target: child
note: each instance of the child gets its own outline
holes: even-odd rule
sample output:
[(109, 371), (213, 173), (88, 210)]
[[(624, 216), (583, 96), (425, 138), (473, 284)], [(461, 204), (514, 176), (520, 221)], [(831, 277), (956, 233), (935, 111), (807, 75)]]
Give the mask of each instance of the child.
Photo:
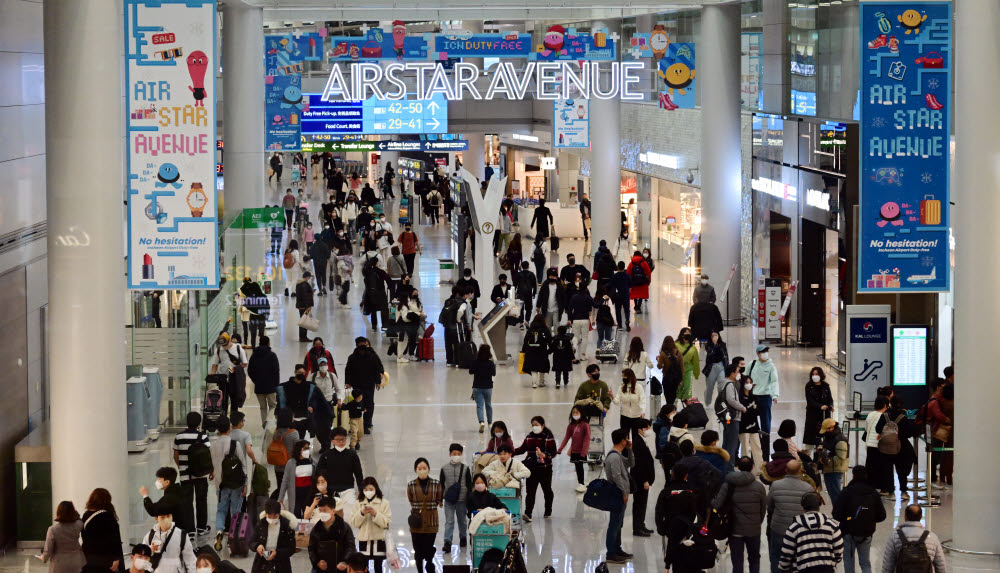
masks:
[(305, 244), (307, 253), (311, 251), (311, 247), (315, 240), (315, 234), (312, 222), (307, 222), (303, 231), (303, 240)]
[(714, 430), (707, 430), (703, 432), (700, 440), (702, 444), (695, 447), (697, 457), (704, 459), (713, 465), (724, 477), (728, 472), (728, 467), (730, 459), (728, 452), (719, 447), (718, 444), (720, 437), (718, 432)]
[(459, 545), (463, 548), (467, 546), (467, 497), (473, 486), (470, 470), (463, 462), (463, 445), (453, 442), (449, 447), (449, 462), (443, 465), (440, 472), (439, 479), (443, 492), (445, 518), (444, 541), (444, 553), (450, 553), (456, 521), (458, 525), (459, 539)]
[[(569, 376), (572, 369), (575, 356), (572, 341), (572, 335), (567, 332), (567, 326), (564, 324), (558, 327), (556, 336), (553, 339), (550, 348), (552, 352), (552, 369), (555, 374), (555, 387), (558, 389), (561, 383), (567, 387), (569, 386)], [(559, 379), (561, 374), (562, 380)]]
[[(589, 451), (591, 432), (588, 418), (583, 415), (579, 408), (573, 406), (570, 416), (569, 421), (564, 438), (558, 449), (560, 455), (567, 443), (572, 440), (570, 451), (570, 460), (575, 465), (578, 484), (575, 491), (582, 493), (586, 491), (586, 486), (584, 482), (584, 467)], [(565, 331), (565, 326), (561, 326), (561, 330)]]
[(488, 484), (493, 488), (505, 487), (519, 489), (521, 484), (520, 480), (530, 477), (531, 473), (523, 463), (513, 458), (514, 449), (506, 444), (498, 448), (498, 458), (491, 462), (482, 472), (488, 478)]
[(352, 384), (345, 380), (345, 398), (341, 407), (341, 412), (348, 411), (349, 419), (349, 429), (350, 447), (360, 451), (360, 440), (362, 435), (364, 406), (362, 402), (362, 395), (353, 395)]

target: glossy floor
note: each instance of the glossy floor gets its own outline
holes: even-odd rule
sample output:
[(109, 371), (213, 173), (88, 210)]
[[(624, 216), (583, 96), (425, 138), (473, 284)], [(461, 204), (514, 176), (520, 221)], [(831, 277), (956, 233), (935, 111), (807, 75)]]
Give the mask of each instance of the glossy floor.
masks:
[[(404, 562), (411, 544), (405, 521), (408, 510), (404, 485), (413, 478), (413, 460), (422, 455), (431, 461), (433, 476), (448, 459), (448, 445), (456, 441), (466, 446), (466, 462), (472, 462), (472, 453), (483, 449), (487, 434), (479, 434), (474, 404), (470, 399), (471, 377), (467, 372), (445, 366), (442, 335), (436, 336), (435, 362), (398, 363), (385, 356), (386, 338), (373, 330), (358, 308), (360, 293), (357, 288), (352, 289), (347, 307), (339, 305), (333, 296), (317, 297), (316, 310), (321, 323), (320, 333), (334, 354), (337, 369), (341, 372), (358, 335), (368, 336), (383, 359), (391, 378), (388, 387), (377, 394), (373, 434), (363, 438), (360, 454), (365, 474), (376, 476), (395, 513), (392, 528)], [(549, 563), (561, 572), (590, 572), (603, 558), (607, 515), (584, 506), (575, 490), (575, 474), (565, 455), (555, 459), (554, 483), (555, 498), (552, 519), (541, 519), (542, 507), (535, 509), (535, 521), (524, 526), (525, 552), (529, 571), (536, 572)], [(575, 389), (584, 376), (583, 363), (572, 373), (569, 389), (532, 388), (528, 376), (516, 374), (516, 365), (499, 366), (494, 393), (494, 419), (506, 421), (517, 444), (530, 429), (530, 417), (541, 414), (561, 440)], [(631, 336), (640, 336), (648, 348), (658, 348), (664, 335), (675, 335), (686, 322), (692, 284), (681, 272), (660, 264), (654, 271), (648, 310), (633, 318), (631, 333), (619, 333), (624, 347)], [(805, 406), (803, 388), (809, 369), (818, 364), (816, 349), (776, 348), (770, 350), (781, 376), (781, 398), (774, 410), (775, 428), (781, 419), (792, 418), (802, 427)], [(435, 319), (449, 287), (440, 283), (437, 258), (450, 256), (449, 234), (443, 225), (415, 227), (424, 248), (415, 279), (431, 319)], [(308, 345), (297, 342), (295, 299), (283, 298), (273, 310), (280, 330), (270, 334), (284, 375), (291, 376), (293, 365), (302, 360)], [(623, 535), (625, 549), (635, 554), (634, 560), (626, 566), (611, 566), (614, 571), (662, 571), (662, 551), (660, 538), (632, 538), (632, 511), (627, 511)], [(162, 437), (147, 453), (130, 456), (129, 476), (135, 493), (141, 484), (152, 485), (152, 474), (160, 464), (169, 464), (169, 436)], [(881, 567), (881, 549), (906, 504), (898, 500), (886, 504), (891, 517), (878, 527), (871, 556), (877, 572)], [(724, 333), (731, 355), (752, 356), (755, 344), (749, 326), (728, 327)], [(951, 492), (944, 491), (941, 508), (927, 513), (932, 528), (944, 539), (951, 537)], [(135, 494), (129, 505), (130, 534), (133, 540), (147, 531), (153, 521), (145, 516)], [(44, 566), (24, 553), (10, 554), (0, 562), (0, 569), (37, 570)], [(948, 556), (954, 571), (1000, 570), (996, 559), (959, 560)], [(260, 451), (262, 434), (256, 401), (251, 398), (246, 407), (248, 426)], [(585, 246), (581, 241), (564, 241), (559, 253), (552, 253), (552, 264), (561, 266), (569, 252), (583, 253)], [(438, 553), (438, 564), (465, 564), (471, 555), (455, 546), (449, 555)], [(646, 525), (653, 528), (653, 507), (664, 480), (660, 473), (651, 493)], [(843, 404), (843, 380), (830, 375), (837, 405)], [(310, 571), (307, 555), (301, 553), (292, 560), (296, 571)], [(612, 384), (618, 377), (618, 366), (605, 365), (602, 378)], [(508, 331), (508, 349), (520, 348), (520, 330)], [(248, 240), (248, 248), (263, 254), (268, 240), (262, 232), (258, 247)], [(608, 433), (618, 425), (617, 407), (613, 407), (606, 428)], [(695, 395), (704, 397), (705, 385), (703, 376), (695, 384)], [(490, 278), (478, 278), (486, 294), (493, 284)], [(731, 571), (727, 556), (715, 571)], [(237, 560), (238, 564), (249, 572), (250, 560)], [(214, 521), (214, 502), (210, 500), (210, 523)], [(278, 192), (272, 189), (271, 203), (278, 203)], [(598, 477), (597, 471), (590, 471), (587, 480)], [(766, 548), (761, 559), (767, 569)], [(442, 537), (439, 533), (437, 547), (440, 552)], [(415, 570), (411, 563), (404, 570)]]

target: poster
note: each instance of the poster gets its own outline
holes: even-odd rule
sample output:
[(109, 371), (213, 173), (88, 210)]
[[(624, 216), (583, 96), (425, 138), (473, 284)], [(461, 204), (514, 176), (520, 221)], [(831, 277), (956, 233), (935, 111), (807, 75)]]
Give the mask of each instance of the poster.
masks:
[(414, 34), (408, 33), (405, 22), (396, 19), (388, 32), (378, 28), (367, 29), (364, 36), (330, 37), (330, 49), (327, 55), (328, 61), (389, 60), (428, 60), (428, 39), (432, 34)]
[(671, 111), (678, 109), (691, 109), (695, 107), (696, 77), (695, 43), (670, 43), (666, 48), (664, 57), (657, 62), (657, 77), (663, 84), (659, 97), (659, 108)]
[(132, 289), (219, 289), (218, 228), (218, 201), (216, 189), (216, 108), (215, 71), (219, 66), (215, 51), (216, 2), (212, 0), (165, 3), (155, 0), (125, 0), (126, 107), (127, 165), (128, 286)]
[(578, 148), (590, 148), (589, 125), (589, 100), (583, 99), (553, 100), (553, 147)]
[(542, 43), (535, 46), (535, 50), (528, 55), (528, 59), (541, 61), (584, 60), (617, 60), (617, 45), (618, 34), (609, 34), (606, 29), (597, 29), (591, 33), (579, 32), (574, 28), (567, 29), (557, 24), (549, 27), (544, 34)]
[(889, 361), (890, 357), (889, 334), (890, 307), (886, 305), (847, 305), (847, 314), (849, 333), (847, 344), (848, 381), (851, 392), (860, 392), (864, 401), (874, 400), (878, 387), (888, 385)]
[(301, 88), (301, 76), (304, 66), (303, 61), (308, 52), (308, 39), (306, 34), (297, 39), (291, 35), (266, 35), (265, 40), (265, 127), (265, 144), (267, 150), (287, 151), (300, 149), (301, 133), (301, 118), (303, 110), (307, 109), (308, 102), (303, 96)]
[(762, 72), (762, 58), (761, 49), (762, 33), (756, 32), (743, 32), (741, 36), (741, 105), (758, 109), (762, 107), (762, 92), (761, 88)]
[(532, 52), (532, 45), (531, 34), (516, 33), (502, 34), (477, 34), (464, 30), (447, 30), (434, 37), (434, 45), (435, 53), (431, 55), (433, 59), (474, 57), (526, 58)]
[(944, 292), (950, 289), (949, 192), (952, 6), (950, 2), (916, 2), (861, 3), (861, 173), (859, 205), (859, 292)]

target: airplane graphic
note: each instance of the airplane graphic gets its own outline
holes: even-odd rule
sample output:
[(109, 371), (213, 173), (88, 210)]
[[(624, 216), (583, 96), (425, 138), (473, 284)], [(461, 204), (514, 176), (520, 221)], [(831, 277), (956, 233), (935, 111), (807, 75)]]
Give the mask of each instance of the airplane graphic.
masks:
[(936, 279), (936, 267), (933, 267), (930, 274), (924, 275), (912, 275), (906, 279), (908, 283), (921, 284), (930, 284), (928, 283)]

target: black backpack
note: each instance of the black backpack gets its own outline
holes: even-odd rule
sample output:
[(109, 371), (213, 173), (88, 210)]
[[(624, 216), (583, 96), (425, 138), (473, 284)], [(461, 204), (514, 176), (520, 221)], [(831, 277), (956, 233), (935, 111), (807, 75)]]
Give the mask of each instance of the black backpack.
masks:
[(220, 487), (231, 489), (240, 489), (246, 484), (246, 474), (242, 464), (236, 452), (237, 441), (231, 438), (229, 452), (222, 458), (221, 465), (221, 476)]
[(650, 284), (650, 278), (642, 267), (642, 262), (638, 264), (633, 263), (631, 273), (631, 280), (632, 286), (645, 286)]
[[(681, 543), (676, 546), (675, 554), (673, 560), (675, 567), (682, 570), (695, 570), (700, 571), (715, 568), (718, 551), (715, 539), (707, 532), (703, 532), (699, 524), (690, 523), (689, 536)], [(690, 540), (690, 544), (685, 543)]]
[(841, 524), (841, 528), (844, 533), (857, 536), (865, 535), (866, 536), (876, 529), (876, 523), (875, 511), (871, 505), (883, 503), (873, 495), (868, 495), (859, 501), (853, 515), (846, 516)]
[(735, 488), (732, 484), (727, 484), (727, 493), (724, 502), (720, 508), (710, 508), (706, 524), (709, 534), (716, 540), (724, 540), (729, 538), (732, 533), (733, 526), (732, 509), (732, 500)]
[(607, 305), (601, 305), (597, 311), (596, 321), (598, 324), (609, 325), (614, 324), (614, 319), (610, 307)]
[(187, 452), (188, 469), (192, 477), (203, 477), (211, 474), (214, 468), (210, 449), (208, 445), (201, 441), (202, 433), (198, 432), (197, 437), (198, 441), (189, 445)]
[(666, 472), (669, 473), (676, 462), (680, 460), (683, 456), (679, 446), (680, 439), (687, 434), (683, 434), (679, 437), (669, 436), (667, 443), (663, 446), (660, 457), (663, 466)]
[(536, 247), (533, 251), (532, 256), (532, 261), (536, 264), (543, 265), (546, 261), (545, 256), (543, 251), (540, 247)]
[(729, 384), (735, 384), (731, 381), (727, 380), (715, 400), (714, 407), (715, 414), (718, 420), (723, 424), (727, 423), (727, 417), (730, 408), (725, 398), (726, 389)]
[(449, 298), (444, 304), (439, 314), (438, 321), (441, 324), (445, 326), (454, 326), (457, 322), (457, 312), (460, 302), (453, 298)]
[(931, 573), (933, 570), (933, 563), (927, 551), (925, 542), (930, 533), (925, 530), (917, 541), (908, 541), (901, 528), (897, 528), (896, 532), (899, 537), (901, 542), (901, 546), (897, 555), (895, 569), (895, 573)]
[(595, 270), (600, 278), (607, 278), (614, 274), (615, 268), (614, 260), (608, 255), (603, 255), (597, 262), (595, 266)]

